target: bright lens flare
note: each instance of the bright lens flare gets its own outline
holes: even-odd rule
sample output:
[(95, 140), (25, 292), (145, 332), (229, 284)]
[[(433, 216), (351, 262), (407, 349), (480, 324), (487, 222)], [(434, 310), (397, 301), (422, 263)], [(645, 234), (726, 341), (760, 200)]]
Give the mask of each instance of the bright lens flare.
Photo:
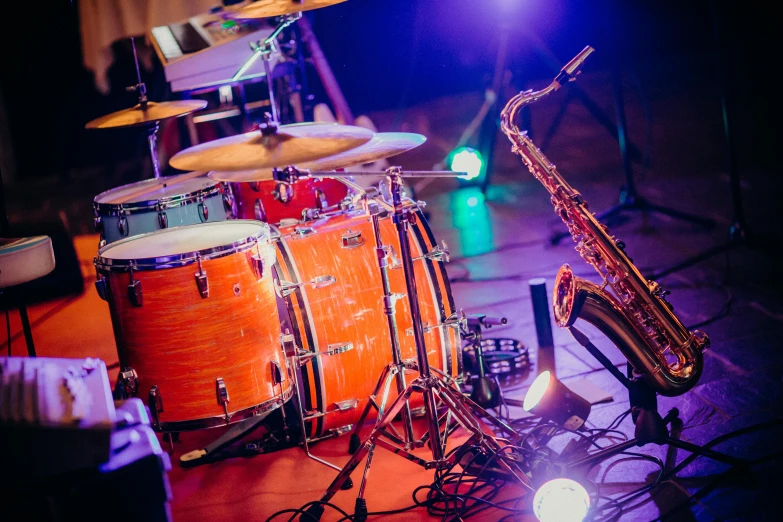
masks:
[(544, 371), (535, 379), (525, 396), (523, 406), (524, 410), (528, 412), (538, 404), (544, 395), (549, 385), (551, 375), (549, 371)]
[(471, 180), (480, 176), (483, 166), (483, 160), (482, 156), (477, 150), (467, 147), (461, 147), (453, 152), (450, 157), (449, 164), (450, 170), (454, 172), (466, 172), (467, 176), (462, 177), (459, 179)]
[(585, 488), (575, 481), (567, 478), (557, 478), (544, 483), (537, 491), (533, 500), (533, 510), (535, 515), (540, 522), (582, 522), (589, 511), (590, 503), (590, 498)]

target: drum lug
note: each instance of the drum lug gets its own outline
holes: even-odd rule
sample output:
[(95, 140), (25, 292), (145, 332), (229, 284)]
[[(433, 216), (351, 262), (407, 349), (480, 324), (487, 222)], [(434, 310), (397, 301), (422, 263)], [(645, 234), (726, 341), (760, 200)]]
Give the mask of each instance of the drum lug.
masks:
[(142, 290), (141, 281), (135, 279), (134, 281), (133, 268), (131, 265), (130, 270), (130, 281), (128, 287), (128, 295), (129, 299), (133, 306), (139, 307), (143, 306), (143, 297)]
[(293, 188), (291, 184), (286, 182), (280, 182), (276, 184), (275, 189), (273, 193), (274, 198), (278, 201), (285, 204), (291, 201), (293, 197)]
[(249, 182), (249, 186), (253, 191), (258, 192), (260, 191), (260, 182), (256, 181), (251, 181), (253, 182)]
[(149, 407), (153, 422), (153, 427), (158, 428), (160, 427), (159, 413), (164, 412), (162, 396), (159, 391), (158, 386), (155, 385), (151, 387), (148, 397), (148, 407)]
[(125, 400), (136, 396), (138, 389), (138, 377), (136, 371), (130, 367), (126, 367), (119, 373), (116, 391), (119, 400)]
[(353, 232), (349, 230), (341, 236), (342, 248), (347, 249), (351, 249), (356, 248), (364, 244), (364, 239), (361, 232)]
[(197, 254), (197, 259), (199, 271), (194, 274), (197, 287), (202, 298), (207, 298), (209, 295), (209, 286), (207, 274), (205, 270), (203, 270), (201, 256)]
[(297, 348), (295, 338), (287, 329), (286, 333), (282, 333), (280, 337), (280, 342), (283, 352), (286, 356), (290, 356), (297, 353)]
[(120, 235), (125, 236), (127, 236), (129, 231), (128, 226), (127, 217), (123, 215), (119, 217), (117, 224)]
[(234, 207), (234, 203), (233, 196), (230, 191), (230, 189), (226, 189), (228, 190), (222, 194), (222, 199), (225, 210), (228, 216), (232, 218), (236, 218), (236, 211)]
[(227, 388), (224, 381), (222, 377), (218, 377), (216, 380), (216, 388), (217, 398), (218, 404), (223, 406), (224, 410), (225, 418), (227, 424), (229, 423), (230, 417), (228, 411), (229, 396)]
[(167, 215), (164, 211), (160, 211), (158, 214), (158, 221), (159, 227), (160, 229), (164, 229), (168, 228)]
[(198, 203), (198, 209), (199, 215), (200, 217), (202, 222), (207, 222), (209, 218), (209, 210), (207, 206), (205, 205), (203, 201)]
[(327, 350), (326, 354), (332, 356), (330, 355), (335, 355), (349, 351), (354, 349), (354, 345), (350, 341), (345, 343), (340, 343), (330, 344), (327, 346)]
[(324, 193), (321, 189), (316, 189), (315, 192), (316, 201), (316, 205), (317, 209), (322, 210), (326, 209), (328, 207), (328, 203), (326, 197)]
[(262, 203), (260, 199), (256, 199), (254, 206), (254, 215), (257, 220), (262, 221), (266, 221), (266, 215), (265, 210)]
[(353, 424), (346, 425), (328, 430), (329, 437), (336, 437), (351, 432), (354, 428)]
[(101, 299), (105, 301), (108, 301), (107, 297), (106, 280), (104, 276), (100, 276), (95, 282), (96, 291)]
[(358, 399), (349, 399), (341, 401), (335, 403), (335, 410), (342, 412), (351, 410), (357, 408), (359, 403)]
[(426, 259), (434, 261), (443, 262), (449, 262), (449, 251), (446, 242), (442, 240), (442, 245), (436, 246), (426, 254), (422, 256), (414, 258), (414, 261), (427, 258)]
[(283, 371), (280, 365), (277, 361), (271, 361), (271, 367), (273, 384), (277, 385), (282, 384), (285, 380)]
[(102, 225), (103, 225), (101, 216), (95, 216), (94, 219), (94, 227), (97, 233), (102, 231)]
[(336, 282), (336, 277), (329, 275), (323, 275), (321, 276), (317, 276), (309, 281), (302, 283), (294, 283), (281, 280), (279, 284), (280, 292), (283, 297), (287, 297), (297, 289), (307, 284), (311, 285), (315, 289), (326, 287)]
[(311, 227), (295, 227), (293, 235), (296, 238), (302, 238), (307, 237), (316, 233), (315, 229)]
[[(459, 329), (462, 323), (462, 321), (456, 313), (450, 316), (445, 320), (441, 323), (431, 327), (428, 323), (423, 323), (422, 326), (423, 333), (427, 333), (435, 329), (448, 327), (453, 328)], [(411, 336), (413, 335), (413, 327), (406, 329), (406, 335)]]
[(264, 275), (264, 261), (262, 257), (258, 254), (253, 254), (251, 257), (254, 271), (256, 274), (257, 280), (261, 280)]

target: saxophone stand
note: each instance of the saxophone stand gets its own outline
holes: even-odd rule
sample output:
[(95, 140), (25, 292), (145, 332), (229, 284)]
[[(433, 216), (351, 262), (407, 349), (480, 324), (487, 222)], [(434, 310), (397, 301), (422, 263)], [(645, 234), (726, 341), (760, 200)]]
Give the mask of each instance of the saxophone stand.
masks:
[[(597, 452), (565, 464), (565, 468), (572, 469), (586, 466), (591, 467), (606, 459), (624, 452), (634, 447), (641, 447), (648, 444), (666, 445), (690, 452), (695, 456), (702, 456), (728, 465), (741, 467), (747, 464), (745, 460), (736, 458), (671, 436), (667, 425), (672, 424), (672, 432), (682, 425), (677, 408), (673, 408), (663, 417), (657, 412), (657, 393), (642, 379), (633, 377), (632, 367), (628, 364), (628, 376), (624, 375), (581, 331), (572, 326), (568, 329), (576, 340), (592, 355), (628, 390), (632, 419), (635, 425), (635, 436), (627, 441), (609, 446)], [(670, 472), (683, 468), (682, 464)]]
[[(494, 455), (503, 448), (498, 439), (486, 433), (474, 413), (489, 415), (485, 411), (430, 368), (424, 338), (411, 250), (408, 237), (408, 229), (414, 214), (403, 207), (402, 198), (404, 172), (398, 167), (391, 167), (386, 172), (390, 182), (394, 210), (392, 216), (398, 235), (415, 342), (419, 374), (379, 417), (373, 430), (348, 461), (318, 502), (314, 502), (301, 514), (300, 521), (305, 522), (319, 521), (324, 511), (323, 503), (328, 502), (341, 488), (363, 459), (367, 458), (356, 501), (353, 521), (364, 522), (367, 518), (368, 511), (364, 494), (374, 452), (378, 446), (426, 469), (441, 469), (455, 464), (473, 448), (477, 447), (487, 455)], [(401, 413), (414, 393), (422, 393), (428, 428), (429, 449), (432, 457), (427, 460), (411, 453), (410, 449), (390, 442), (382, 437), (396, 416)], [(440, 429), (436, 399), (440, 401), (449, 413), (469, 434), (468, 440), (446, 457), (444, 435)], [(498, 464), (520, 484), (532, 492), (532, 488), (519, 465), (508, 458), (497, 458)], [(454, 177), (462, 173), (448, 173)]]

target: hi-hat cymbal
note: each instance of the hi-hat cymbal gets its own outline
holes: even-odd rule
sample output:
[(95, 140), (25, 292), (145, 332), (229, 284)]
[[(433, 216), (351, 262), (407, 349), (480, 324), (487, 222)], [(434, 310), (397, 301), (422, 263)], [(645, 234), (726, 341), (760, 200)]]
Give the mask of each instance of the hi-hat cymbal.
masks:
[(280, 126), (273, 134), (265, 135), (260, 131), (253, 131), (212, 141), (194, 146), (179, 152), (170, 159), (170, 165), (180, 170), (193, 171), (199, 170), (232, 171), (282, 167), (300, 164), (333, 155), (359, 146), (371, 140), (374, 132), (360, 127), (328, 123), (302, 123)]
[(202, 100), (178, 100), (166, 102), (147, 102), (145, 107), (138, 105), (97, 118), (87, 123), (85, 127), (89, 129), (103, 129), (121, 127), (137, 126), (154, 123), (161, 120), (183, 116), (190, 113), (207, 107), (207, 102)]
[[(391, 157), (412, 149), (421, 145), (426, 141), (426, 137), (420, 134), (396, 132), (389, 132), (385, 133), (376, 133), (371, 140), (355, 148), (330, 156), (299, 164), (295, 164), (298, 168), (316, 171), (326, 171), (360, 165)], [(271, 168), (231, 171), (212, 171), (207, 174), (213, 180), (229, 182), (243, 182), (264, 181), (273, 179), (273, 172)], [(344, 175), (351, 175), (350, 171)]]
[(245, 19), (268, 18), (317, 9), (344, 2), (345, 0), (260, 0), (249, 5), (232, 12), (230, 16), (234, 18)]

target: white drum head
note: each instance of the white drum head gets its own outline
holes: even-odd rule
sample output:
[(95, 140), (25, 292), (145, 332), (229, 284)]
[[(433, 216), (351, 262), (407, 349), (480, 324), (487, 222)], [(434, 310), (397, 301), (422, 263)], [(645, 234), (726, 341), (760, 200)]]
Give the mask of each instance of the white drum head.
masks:
[(257, 240), (264, 243), (269, 237), (269, 228), (266, 223), (250, 220), (234, 220), (228, 221), (181, 226), (136, 236), (109, 244), (99, 252), (99, 260), (127, 261), (162, 258), (175, 258), (197, 253), (206, 256), (211, 253), (230, 250), (242, 244), (254, 244)]
[(116, 205), (160, 200), (200, 192), (215, 186), (219, 183), (207, 177), (207, 171), (198, 174), (190, 173), (173, 176), (145, 180), (111, 189), (97, 196), (94, 201), (99, 204)]

